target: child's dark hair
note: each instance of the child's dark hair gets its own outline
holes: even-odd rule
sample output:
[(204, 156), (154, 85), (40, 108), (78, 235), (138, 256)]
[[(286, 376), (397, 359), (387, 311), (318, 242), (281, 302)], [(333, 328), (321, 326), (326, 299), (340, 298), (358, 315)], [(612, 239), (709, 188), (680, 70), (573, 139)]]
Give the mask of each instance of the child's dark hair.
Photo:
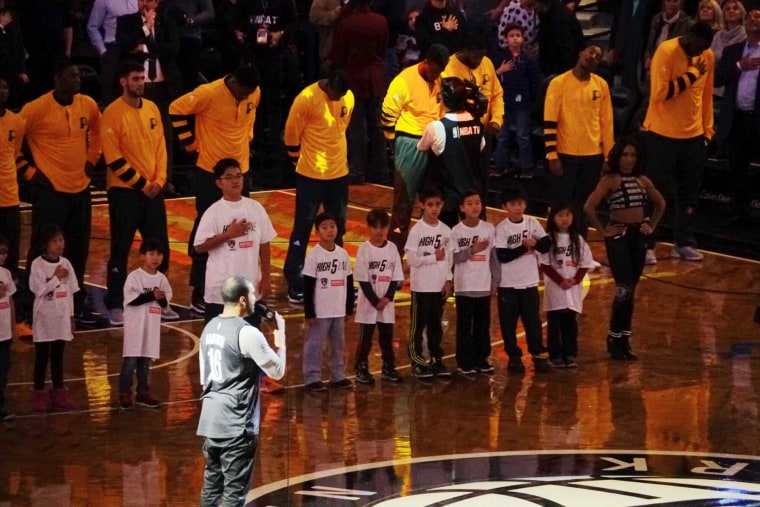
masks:
[(441, 188), (437, 186), (431, 185), (423, 188), (418, 194), (418, 199), (420, 203), (423, 203), (429, 199), (438, 197), (436, 198), (444, 199), (444, 194)]
[(368, 225), (373, 228), (377, 228), (388, 227), (390, 223), (390, 218), (387, 213), (384, 209), (375, 208), (369, 211), (367, 215), (366, 221)]
[(315, 218), (315, 228), (319, 228), (320, 224), (326, 221), (331, 220), (337, 225), (337, 220), (332, 214), (325, 212), (320, 214)]
[(525, 191), (522, 187), (516, 186), (508, 186), (502, 191), (501, 198), (501, 203), (504, 204), (520, 200), (527, 203), (527, 195)]
[(213, 169), (215, 179), (218, 179), (222, 177), (227, 169), (231, 167), (238, 168), (242, 169), (239, 162), (233, 158), (223, 158), (216, 163)]
[(475, 196), (480, 196), (480, 194), (477, 190), (473, 189), (468, 189), (463, 192), (461, 196), (460, 203), (459, 202), (460, 205), (464, 204), (465, 200), (470, 197)]
[(56, 236), (63, 235), (63, 231), (61, 227), (54, 223), (50, 223), (45, 225), (40, 229), (38, 242), (39, 244), (40, 252), (46, 253), (48, 243), (56, 237)]
[(568, 232), (570, 237), (570, 244), (572, 251), (572, 259), (577, 264), (580, 258), (580, 236), (576, 228), (575, 221), (576, 211), (572, 203), (565, 201), (552, 204), (547, 218), (546, 227), (547, 233), (550, 237), (552, 242), (552, 247), (550, 253), (553, 267), (555, 258), (557, 253), (556, 249), (558, 244), (558, 235), (560, 232), (555, 222), (555, 218), (558, 213), (562, 211), (569, 211), (573, 216), (573, 220), (570, 225)]
[(149, 238), (144, 238), (140, 246), (139, 251), (140, 255), (144, 255), (150, 252), (157, 252), (166, 257), (166, 253), (164, 245), (156, 238), (152, 237), (147, 237)]
[(524, 28), (521, 24), (517, 23), (508, 23), (502, 32), (505, 38), (511, 30), (517, 30), (522, 34), (524, 34)]

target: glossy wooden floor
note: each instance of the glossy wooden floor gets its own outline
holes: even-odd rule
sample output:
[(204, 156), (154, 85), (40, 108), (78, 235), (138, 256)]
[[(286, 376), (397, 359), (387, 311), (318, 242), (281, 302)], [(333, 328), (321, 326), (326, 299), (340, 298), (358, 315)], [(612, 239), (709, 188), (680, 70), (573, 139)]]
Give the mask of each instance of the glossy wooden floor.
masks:
[[(594, 272), (580, 325), (580, 368), (541, 375), (507, 376), (496, 317), (492, 326), (494, 376), (422, 384), (411, 379), (405, 349), (408, 326), (408, 288), (399, 296), (395, 346), (404, 381), (400, 386), (383, 383), (321, 394), (306, 393), (301, 385), (302, 307), (288, 305), (281, 273), (294, 207), (293, 193), (286, 191), (253, 194), (267, 208), (279, 236), (273, 244), (275, 294), (268, 301), (287, 316), (288, 352), (287, 392), (263, 397), (262, 428), (251, 499), (267, 485), (312, 472), (418, 457), (501, 451), (619, 449), (760, 455), (758, 408), (760, 389), (760, 326), (751, 322), (760, 283), (760, 263), (714, 255), (697, 264), (668, 259), (670, 245), (658, 245), (659, 264), (647, 268), (638, 293), (633, 342), (641, 360), (628, 364), (608, 362), (603, 346), (614, 285), (605, 266)], [(76, 414), (29, 415), (33, 346), (23, 342), (13, 343), (13, 366), (7, 391), (9, 407), (20, 416), (13, 422), (0, 424), (0, 506), (196, 505), (204, 471), (201, 443), (195, 432), (200, 408), (197, 351), (202, 322), (195, 320), (163, 325), (161, 357), (152, 370), (152, 393), (166, 403), (158, 410), (139, 409), (125, 413), (117, 411), (117, 378), (121, 361), (121, 329), (79, 332), (66, 352), (66, 383), (72, 395), (86, 409)], [(177, 305), (188, 305), (186, 241), (195, 215), (192, 199), (167, 202), (173, 251), (170, 276)], [(352, 188), (346, 248), (352, 256), (365, 237), (364, 217), (369, 206), (390, 207), (390, 189), (370, 185)], [(93, 285), (104, 285), (108, 245), (107, 206), (96, 206), (93, 215), (93, 239), (87, 279)], [(448, 355), (454, 352), (455, 307), (446, 304), (444, 350)], [(402, 492), (414, 489), (414, 476), (402, 465), (394, 471)], [(347, 327), (347, 368), (351, 368), (357, 333), (354, 324)], [(596, 240), (591, 245), (596, 259), (604, 260), (603, 244)], [(371, 370), (380, 370), (379, 350), (372, 349)], [(491, 210), (489, 220), (499, 221), (502, 214)]]

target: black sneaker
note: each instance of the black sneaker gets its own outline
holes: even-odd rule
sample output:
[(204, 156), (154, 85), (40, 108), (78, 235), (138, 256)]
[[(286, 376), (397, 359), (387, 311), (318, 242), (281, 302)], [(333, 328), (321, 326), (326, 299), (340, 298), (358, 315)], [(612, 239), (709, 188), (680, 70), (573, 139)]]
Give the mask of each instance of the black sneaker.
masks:
[(433, 374), (427, 365), (414, 364), (413, 369), (413, 373), (414, 377), (419, 379), (430, 378), (434, 375)]
[(539, 373), (547, 373), (553, 370), (553, 365), (548, 359), (544, 358), (534, 358), (533, 361), (535, 371)]
[(458, 367), (457, 372), (461, 375), (468, 377), (472, 377), (477, 374), (478, 370), (474, 368)]
[(565, 361), (565, 366), (568, 368), (577, 368), (578, 364), (577, 360), (575, 356), (568, 356)]
[(288, 302), (295, 304), (304, 304), (304, 295), (303, 291), (294, 289), (289, 289), (287, 297)]
[(494, 368), (490, 363), (486, 361), (480, 365), (475, 368), (478, 372), (483, 373), (481, 374), (492, 375), (494, 372)]
[(507, 371), (514, 373), (521, 373), (525, 372), (525, 367), (520, 358), (510, 359), (507, 366)]
[(331, 382), (330, 383), (330, 387), (338, 388), (343, 389), (349, 389), (353, 388), (353, 383), (347, 378), (345, 378), (339, 381)]
[(440, 359), (437, 359), (432, 361), (431, 360), (430, 369), (435, 376), (445, 378), (449, 378), (452, 376), (444, 364)]
[(306, 389), (312, 392), (321, 392), (326, 390), (327, 388), (323, 382), (319, 381), (311, 383), (305, 385)]
[(401, 378), (395, 368), (387, 365), (383, 365), (381, 377), (383, 381), (384, 380), (392, 382), (400, 382)]
[(355, 370), (356, 378), (357, 382), (364, 384), (369, 384), (374, 383), (374, 378), (370, 372), (369, 372), (367, 363), (362, 363), (357, 366)]
[(190, 308), (193, 313), (200, 316), (204, 316), (206, 309), (205, 301), (202, 292), (196, 289), (193, 289), (191, 299), (191, 303)]
[(551, 358), (550, 357), (549, 362), (553, 368), (566, 368), (567, 366), (564, 359), (562, 358)]
[(76, 311), (75, 312), (75, 319), (78, 323), (82, 325), (91, 326), (97, 324), (100, 320), (100, 316), (95, 314), (91, 309), (87, 307), (83, 307)]

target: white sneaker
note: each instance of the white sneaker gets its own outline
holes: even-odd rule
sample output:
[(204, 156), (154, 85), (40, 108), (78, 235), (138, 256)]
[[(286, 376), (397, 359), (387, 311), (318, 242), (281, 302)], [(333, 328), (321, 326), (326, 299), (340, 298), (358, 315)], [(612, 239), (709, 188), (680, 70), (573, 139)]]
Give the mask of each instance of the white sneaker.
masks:
[(654, 249), (648, 249), (646, 250), (645, 259), (645, 265), (656, 265), (658, 261), (655, 253)]
[(108, 316), (109, 322), (111, 326), (121, 326), (124, 324), (123, 313), (123, 308), (113, 308), (108, 310)]
[(172, 309), (170, 305), (168, 305), (164, 308), (162, 308), (161, 315), (161, 320), (168, 321), (175, 321), (180, 319), (180, 315)]
[(694, 248), (690, 246), (674, 246), (671, 252), (671, 257), (676, 258), (687, 261), (697, 262), (703, 260), (704, 256)]

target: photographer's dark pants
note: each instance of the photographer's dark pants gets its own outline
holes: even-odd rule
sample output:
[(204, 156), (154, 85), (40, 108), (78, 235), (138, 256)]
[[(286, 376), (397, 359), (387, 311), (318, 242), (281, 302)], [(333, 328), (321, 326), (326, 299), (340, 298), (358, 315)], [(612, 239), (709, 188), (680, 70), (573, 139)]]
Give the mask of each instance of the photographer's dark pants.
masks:
[(203, 447), (203, 452), (206, 462), (200, 502), (200, 507), (216, 507), (220, 505), (227, 507), (236, 507), (245, 505), (245, 499), (250, 487), (254, 465), (254, 460), (258, 439), (256, 435), (243, 435), (238, 437), (225, 439), (206, 438)]
[(127, 275), (128, 261), (136, 231), (139, 231), (143, 239), (152, 238), (158, 241), (166, 252), (158, 269), (164, 274), (168, 268), (170, 254), (165, 205), (163, 195), (150, 200), (142, 191), (125, 188), (113, 187), (108, 190), (109, 219), (111, 235), (110, 248), (110, 255), (107, 266), (107, 293), (105, 297), (105, 304), (110, 309), (123, 307), (123, 290)]

